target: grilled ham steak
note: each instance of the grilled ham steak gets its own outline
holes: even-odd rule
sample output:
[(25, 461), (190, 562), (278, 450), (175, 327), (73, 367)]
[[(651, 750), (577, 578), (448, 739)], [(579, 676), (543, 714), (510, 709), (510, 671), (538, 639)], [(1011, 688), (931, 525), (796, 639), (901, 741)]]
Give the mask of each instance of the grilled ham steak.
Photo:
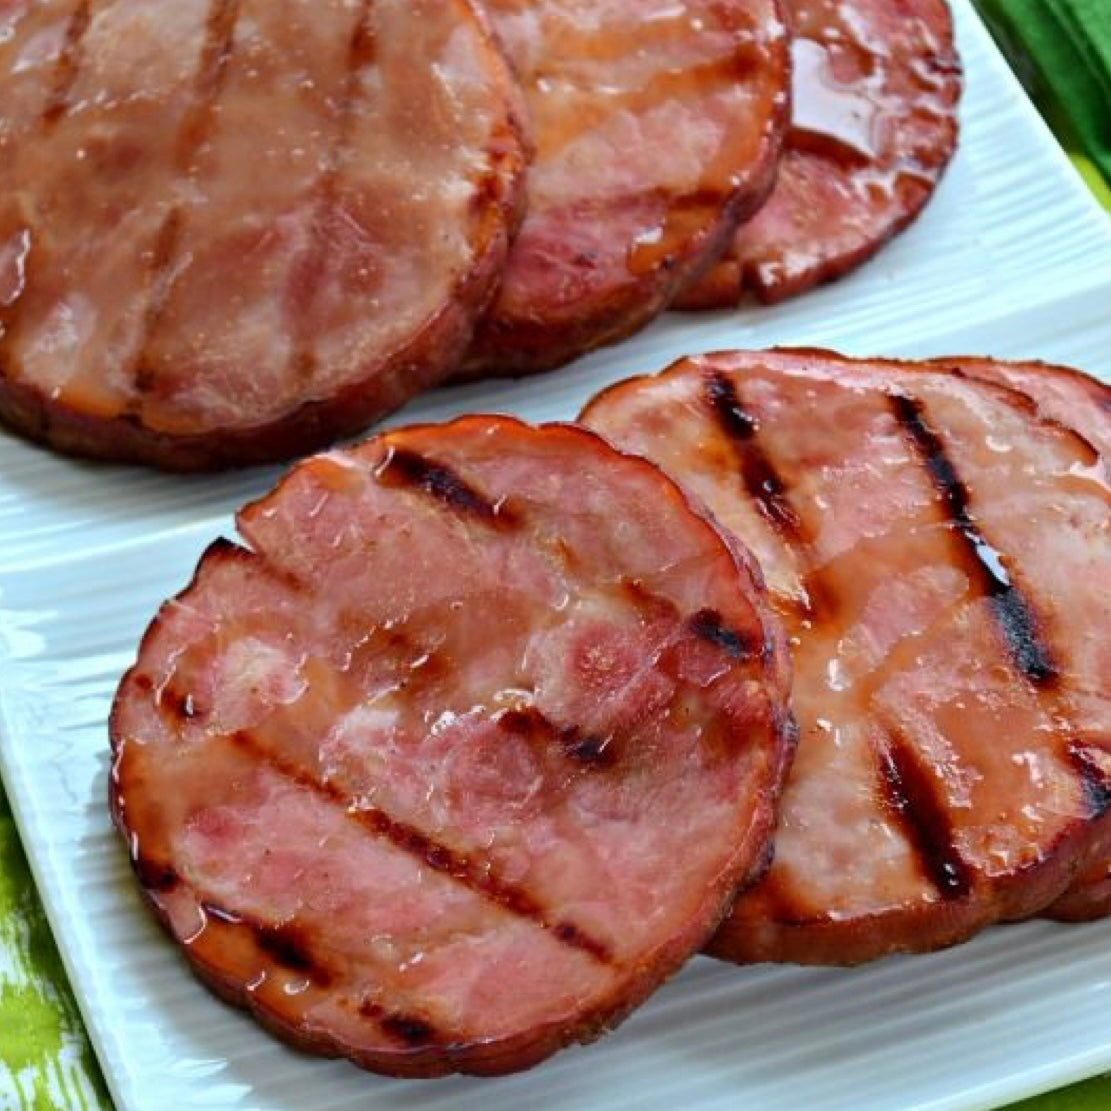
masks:
[(112, 719), (112, 808), (145, 895), (204, 981), (298, 1046), (391, 1074), (500, 1073), (528, 1066), (573, 1040), (590, 1040), (615, 1023), (709, 937), (742, 880), (764, 860), (789, 747), (787, 650), (742, 557), (657, 469), (571, 426), (530, 427), (508, 418), (470, 417), (445, 426), (392, 431), (357, 448), (310, 458), (237, 520), (250, 548), (219, 541), (205, 555), (189, 588), (161, 609), (119, 691)]
[(488, 29), (465, 0), (289, 0), (180, 0), (163, 4), (127, 0), (7, 5), (0, 45), (0, 417), (21, 432), (69, 452), (138, 460), (172, 468), (210, 467), (289, 456), (361, 427), (445, 376), (457, 363), (499, 277), (523, 192), (524, 149), (519, 132), (519, 91)]
[(899, 950), (923, 950), (956, 942), (990, 922), (1036, 914), (1061, 894), (1090, 854), (1106, 847), (1111, 824), (1111, 595), (1111, 487), (1098, 455), (1085, 439), (1053, 422), (1042, 421), (1025, 395), (926, 366), (847, 360), (824, 351), (717, 354), (683, 361), (661, 376), (616, 385), (589, 405), (582, 419), (623, 449), (642, 453), (676, 477), (757, 554), (793, 647), (799, 750), (784, 795), (772, 867), (764, 880), (742, 896), (709, 948), (729, 959), (851, 964)]
[[(1103, 455), (1105, 466), (1111, 471), (1111, 387), (1073, 369), (1039, 363), (1003, 363), (985, 359), (963, 359), (959, 364), (960, 371), (972, 377), (996, 381), (1020, 390), (1032, 398), (1043, 415), (1078, 431)], [(1111, 848), (1101, 853), (1096, 853), (1067, 892), (1047, 909), (1046, 916), (1073, 921), (1091, 920), (1111, 915)]]
[(777, 302), (841, 275), (871, 257), (884, 243), (914, 220), (931, 196), (955, 148), (960, 77), (951, 19), (945, 0), (784, 0), (794, 34), (792, 119), (775, 187), (765, 207), (738, 231), (723, 259), (677, 299), (677, 308), (728, 308), (748, 292), (765, 302)]
[(502, 291), (470, 350), (463, 376), (522, 373), (552, 368), (588, 350), (631, 334), (665, 308), (675, 291), (721, 252), (739, 219), (755, 211), (770, 190), (788, 113), (788, 39), (777, 0), (485, 0), (489, 12), (524, 85), (535, 131), (537, 156), (529, 178), (529, 212), (510, 255)]

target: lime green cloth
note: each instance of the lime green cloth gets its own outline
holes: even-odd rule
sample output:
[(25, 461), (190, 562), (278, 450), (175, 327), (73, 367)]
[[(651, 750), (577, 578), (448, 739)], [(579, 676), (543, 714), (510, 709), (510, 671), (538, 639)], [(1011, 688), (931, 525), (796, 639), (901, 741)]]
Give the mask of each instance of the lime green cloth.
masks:
[(1111, 1107), (1111, 1073), (1101, 1078), (1096, 1078), (1050, 1094), (1025, 1101), (1011, 1106), (1005, 1111), (1109, 1111)]
[(6, 800), (0, 790), (0, 1108), (22, 1111), (89, 1111), (110, 1106), (57, 953), (39, 903)]
[(1107, 181), (1111, 181), (1111, 0), (976, 0), (1014, 62), (1019, 73), (1058, 118), (1066, 119), (1078, 146)]

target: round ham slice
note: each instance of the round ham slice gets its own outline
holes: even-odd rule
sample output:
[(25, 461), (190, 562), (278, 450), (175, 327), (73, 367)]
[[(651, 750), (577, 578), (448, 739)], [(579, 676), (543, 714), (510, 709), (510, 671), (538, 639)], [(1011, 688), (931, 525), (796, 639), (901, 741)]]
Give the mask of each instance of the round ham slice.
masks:
[(775, 187), (766, 205), (738, 231), (724, 257), (704, 276), (680, 294), (676, 307), (694, 309), (729, 307), (749, 293), (766, 303), (779, 302), (857, 267), (915, 219), (932, 195), (956, 145), (960, 72), (946, 0), (784, 0), (794, 34), (792, 119)]
[[(1043, 363), (1007, 363), (984, 359), (961, 359), (954, 368), (970, 376), (1010, 386), (1025, 393), (1036, 403), (1041, 414), (1079, 432), (1102, 454), (1105, 466), (1111, 470), (1111, 387), (1079, 371)], [(1069, 921), (1093, 920), (1111, 915), (1111, 851), (1111, 846), (1093, 854), (1091, 861), (1082, 869), (1068, 891), (1044, 912), (1046, 916)]]
[(744, 559), (658, 470), (571, 426), (530, 427), (508, 418), (470, 417), (451, 424), (393, 431), (352, 450), (311, 457), (237, 519), (248, 548), (221, 540), (206, 553), (189, 588), (161, 609), (117, 695), (111, 725), (114, 755), (110, 804), (145, 896), (205, 982), (295, 1045), (390, 1074), (501, 1073), (529, 1066), (572, 1040), (589, 1041), (614, 1025), (709, 937), (741, 882), (765, 862), (778, 790), (791, 749), (786, 647)]
[(855, 963), (897, 951), (924, 951), (962, 940), (989, 923), (1037, 914), (1058, 898), (1111, 836), (1111, 599), (1105, 586), (1111, 578), (1111, 481), (1089, 441), (1039, 415), (1027, 397), (999, 387), (936, 366), (848, 360), (824, 351), (783, 351), (710, 355), (683, 361), (661, 376), (618, 384), (589, 405), (582, 419), (624, 450), (640, 452), (675, 476), (757, 555), (792, 646), (799, 747), (783, 798), (772, 866), (764, 879), (740, 896), (709, 951), (736, 961)]
[(521, 137), (519, 91), (490, 31), (465, 0), (290, 0), (179, 0), (159, 6), (132, 0), (14, 5), (0, 37), (0, 417), (17, 430), (67, 452), (147, 462), (174, 469), (206, 468), (287, 457), (364, 426), (453, 370), (494, 290), (523, 198), (525, 148)]
[(740, 219), (752, 214), (770, 190), (788, 110), (788, 42), (778, 0), (486, 0), (485, 5), (524, 85), (535, 132), (537, 155), (529, 177), (529, 212), (512, 250), (500, 296), (478, 332), (461, 377), (525, 373), (553, 368), (589, 350), (632, 334), (665, 308), (676, 290), (721, 252)]

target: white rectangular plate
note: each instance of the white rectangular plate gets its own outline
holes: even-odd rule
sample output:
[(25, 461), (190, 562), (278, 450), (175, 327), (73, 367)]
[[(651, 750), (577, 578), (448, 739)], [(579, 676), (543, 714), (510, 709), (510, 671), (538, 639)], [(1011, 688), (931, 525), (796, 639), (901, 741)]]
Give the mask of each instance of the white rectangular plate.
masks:
[[(728, 967), (699, 957), (612, 1036), (592, 1048), (571, 1050), (526, 1075), (493, 1081), (392, 1082), (290, 1052), (200, 988), (141, 905), (106, 809), (107, 713), (114, 688), (157, 604), (185, 584), (203, 547), (230, 526), (231, 509), (270, 486), (277, 469), (189, 479), (61, 460), (0, 434), (0, 766), (50, 918), (113, 1094), (121, 1108), (373, 1109), (377, 1111), (429, 1111), (469, 1100), (487, 1109), (743, 1107), (759, 1111), (912, 1111), (986, 1108), (1111, 1068), (1111, 921), (1075, 928), (1040, 922), (990, 931), (971, 944), (929, 957), (891, 959), (855, 971)], [(967, 74), (962, 147), (936, 198), (919, 223), (853, 277), (778, 308), (664, 319), (640, 336), (555, 374), (522, 383), (485, 384), (426, 397), (394, 420), (427, 420), (475, 409), (511, 411), (532, 419), (569, 418), (597, 387), (629, 374), (657, 369), (679, 354), (718, 348), (794, 343), (889, 355), (980, 353), (1071, 362), (1111, 379), (1111, 225), (1090, 200), (1024, 97), (965, 0), (955, 0), (959, 37)]]

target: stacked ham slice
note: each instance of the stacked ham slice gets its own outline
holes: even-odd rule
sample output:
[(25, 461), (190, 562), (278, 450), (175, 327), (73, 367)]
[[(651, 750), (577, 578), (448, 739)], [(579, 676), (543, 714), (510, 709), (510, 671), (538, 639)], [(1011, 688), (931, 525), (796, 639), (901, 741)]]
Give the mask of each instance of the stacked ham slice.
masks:
[(294, 1044), (398, 1076), (511, 1072), (610, 1028), (699, 947), (727, 960), (845, 964), (950, 945), (993, 923), (1043, 914), (1072, 919), (1106, 914), (1111, 837), (1111, 461), (1105, 456), (1111, 388), (1064, 368), (963, 358), (919, 363), (851, 360), (820, 350), (705, 355), (612, 387), (588, 404), (578, 428), (480, 416), (386, 433), (356, 448), (311, 457), (237, 519), (246, 547), (221, 540), (204, 555), (193, 582), (157, 614), (119, 691), (112, 717), (112, 809), (145, 896), (204, 981)]
[(191, 471), (294, 457), (358, 430), (444, 380), (545, 371), (635, 332), (667, 308), (733, 305), (747, 290), (774, 301), (853, 268), (913, 218), (927, 201), (955, 147), (959, 69), (945, 0), (364, 0), (274, 5), (266, 0), (182, 0), (165, 10), (145, 0), (16, 1), (0, 13), (0, 421), (60, 451)]
[(686, 359), (662, 375), (618, 384), (589, 405), (582, 419), (618, 446), (647, 456), (677, 478), (757, 555), (792, 646), (800, 746), (781, 809), (774, 864), (765, 878), (740, 897), (710, 950), (729, 959), (852, 964), (894, 951), (918, 951), (959, 941), (988, 923), (1040, 913), (1083, 918), (1106, 912), (1111, 800), (1111, 472), (1095, 443), (1105, 444), (1111, 389), (1072, 371), (960, 358), (930, 363), (854, 362), (821, 351), (779, 351)]

